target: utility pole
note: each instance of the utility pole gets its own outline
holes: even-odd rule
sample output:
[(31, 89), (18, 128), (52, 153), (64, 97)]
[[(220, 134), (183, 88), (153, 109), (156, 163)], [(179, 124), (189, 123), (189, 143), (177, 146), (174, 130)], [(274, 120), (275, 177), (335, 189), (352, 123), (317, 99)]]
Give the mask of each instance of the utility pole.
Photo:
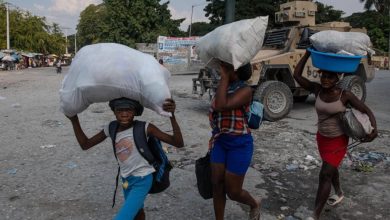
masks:
[(7, 31), (6, 29), (7, 41), (7, 50), (11, 49), (10, 48), (10, 43), (9, 28), (9, 3), (7, 2), (5, 3), (6, 7), (6, 27)]
[(189, 25), (189, 37), (191, 37), (192, 26), (192, 22), (193, 14), (194, 5), (192, 5), (191, 10), (190, 27)]
[(77, 51), (77, 40), (76, 42), (77, 31), (74, 35), (74, 51), (75, 55)]
[(68, 54), (68, 45), (67, 34), (67, 30), (71, 28), (65, 27), (60, 27), (65, 30), (65, 41), (66, 39), (65, 48), (65, 54)]
[(225, 24), (227, 24), (233, 22), (234, 22), (235, 18), (235, 2), (237, 1), (233, 0), (225, 0)]
[(191, 7), (191, 15), (190, 19), (189, 32), (189, 37), (193, 36), (192, 35), (192, 27), (193, 13), (194, 8), (205, 4), (207, 3), (201, 3), (203, 4), (199, 4), (193, 5)]
[[(193, 36), (192, 35), (192, 26), (193, 12), (194, 8), (199, 6), (207, 4), (208, 3), (204, 3), (200, 4), (196, 4), (191, 6), (191, 13), (189, 29), (189, 37)], [(191, 46), (188, 47), (187, 56), (187, 69), (190, 69), (191, 63)]]
[(65, 53), (68, 54), (68, 47), (67, 43), (68, 45), (67, 40), (67, 29), (65, 29), (65, 36), (66, 40), (65, 47)]

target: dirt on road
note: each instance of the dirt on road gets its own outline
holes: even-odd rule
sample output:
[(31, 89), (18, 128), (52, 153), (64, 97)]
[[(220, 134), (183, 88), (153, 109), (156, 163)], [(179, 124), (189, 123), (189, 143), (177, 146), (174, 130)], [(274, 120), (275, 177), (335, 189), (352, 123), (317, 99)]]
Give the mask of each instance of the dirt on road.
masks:
[[(122, 202), (122, 192), (118, 192), (116, 208), (111, 209), (112, 196), (115, 185), (116, 163), (109, 140), (87, 151), (82, 151), (77, 143), (69, 120), (59, 112), (59, 98), (58, 91), (64, 74), (55, 74), (55, 68), (38, 68), (18, 71), (0, 72), (0, 219), (70, 219), (74, 220), (97, 219), (112, 219)], [(253, 131), (255, 150), (252, 163), (246, 177), (245, 188), (253, 194), (262, 198), (262, 219), (303, 219), (310, 215), (313, 208), (318, 179), (319, 168), (321, 164), (315, 143), (316, 118), (312, 97), (304, 103), (296, 103), (293, 110), (286, 119), (275, 122), (264, 122), (260, 129)], [(214, 219), (212, 200), (202, 200), (197, 191), (194, 170), (195, 160), (206, 153), (210, 130), (207, 117), (209, 102), (206, 97), (200, 98), (191, 93), (192, 75), (172, 75), (170, 84), (171, 92), (177, 103), (177, 118), (184, 134), (185, 146), (182, 150), (168, 146), (168, 156), (175, 166), (171, 174), (171, 187), (163, 193), (149, 196), (145, 204), (147, 219), (167, 220)], [(379, 96), (368, 96), (367, 102), (378, 117), (379, 137), (372, 142), (360, 145), (352, 151), (349, 158), (345, 158), (340, 170), (342, 187), (346, 196), (343, 202), (334, 207), (326, 207), (322, 219), (328, 220), (341, 219), (390, 219), (389, 201), (390, 197), (390, 151), (388, 147), (390, 142), (390, 118), (386, 109), (378, 103), (383, 103)], [(104, 124), (115, 119), (106, 102), (92, 105), (79, 116), (82, 126), (89, 137), (101, 130)], [(248, 207), (228, 200), (225, 219), (247, 219)], [(171, 130), (169, 120), (147, 109), (140, 119), (149, 121), (166, 131)], [(370, 84), (381, 83), (385, 80), (390, 84), (390, 72), (383, 72)], [(374, 86), (368, 88), (368, 94), (385, 93)], [(68, 70), (65, 66), (63, 73)]]

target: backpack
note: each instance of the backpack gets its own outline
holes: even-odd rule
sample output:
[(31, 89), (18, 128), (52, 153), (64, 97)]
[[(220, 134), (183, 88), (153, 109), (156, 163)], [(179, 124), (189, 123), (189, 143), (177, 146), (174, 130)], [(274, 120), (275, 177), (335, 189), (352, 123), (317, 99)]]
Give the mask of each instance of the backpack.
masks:
[(245, 113), (248, 123), (249, 128), (254, 129), (258, 129), (262, 123), (264, 107), (262, 103), (256, 100), (252, 100), (249, 107), (249, 111), (245, 111)]
[[(173, 167), (166, 155), (162, 147), (160, 140), (153, 136), (146, 137), (145, 130), (146, 122), (134, 120), (133, 124), (133, 136), (135, 144), (141, 156), (145, 158), (148, 163), (154, 167), (155, 171), (153, 174), (153, 182), (149, 194), (152, 194), (161, 192), (168, 188), (170, 184), (169, 175), (170, 171)], [(115, 142), (117, 130), (119, 124), (116, 120), (109, 123), (109, 133), (112, 140), (114, 154), (117, 160), (118, 160), (116, 153)], [(118, 184), (120, 169), (118, 162), (118, 171), (116, 179), (116, 186), (113, 199), (113, 203), (112, 208), (115, 204), (115, 197)]]

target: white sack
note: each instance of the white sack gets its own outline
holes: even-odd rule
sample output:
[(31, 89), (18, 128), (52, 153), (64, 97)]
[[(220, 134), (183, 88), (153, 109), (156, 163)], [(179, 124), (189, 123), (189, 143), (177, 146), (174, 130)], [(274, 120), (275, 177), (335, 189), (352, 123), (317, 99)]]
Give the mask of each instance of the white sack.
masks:
[(215, 69), (219, 69), (218, 60), (233, 64), (235, 70), (241, 66), (250, 62), (253, 57), (258, 53), (262, 46), (264, 37), (268, 22), (268, 16), (258, 18), (242, 20), (221, 26), (204, 36), (200, 38), (196, 45), (196, 51), (199, 55), (200, 59), (208, 66)]
[(342, 32), (331, 30), (321, 31), (312, 35), (310, 38), (310, 40), (315, 49), (322, 52), (326, 52), (342, 54), (349, 54), (365, 56), (367, 53), (374, 54), (374, 51), (370, 48), (372, 45), (369, 36), (364, 33), (358, 32)]
[(374, 129), (367, 114), (363, 113), (356, 109), (352, 108), (352, 111), (356, 118), (360, 123), (366, 134), (371, 134)]
[(102, 43), (83, 47), (76, 55), (72, 62), (69, 71), (62, 82), (62, 86), (60, 90), (60, 111), (68, 116), (72, 116), (81, 112), (87, 108), (91, 103), (106, 102), (121, 97), (125, 97), (139, 101), (143, 106), (151, 109), (163, 115), (171, 115), (162, 110), (162, 105), (165, 99), (171, 97), (168, 85), (169, 72), (166, 68), (159, 64), (153, 56), (138, 51), (123, 45), (111, 43)]

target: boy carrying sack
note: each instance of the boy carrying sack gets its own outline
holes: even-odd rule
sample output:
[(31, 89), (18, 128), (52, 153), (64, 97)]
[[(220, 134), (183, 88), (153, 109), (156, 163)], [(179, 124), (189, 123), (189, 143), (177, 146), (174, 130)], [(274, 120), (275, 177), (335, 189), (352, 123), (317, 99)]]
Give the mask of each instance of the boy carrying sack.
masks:
[(134, 116), (140, 116), (143, 111), (143, 107), (139, 102), (125, 97), (109, 101), (109, 105), (114, 113), (116, 121), (109, 123), (98, 133), (90, 138), (86, 136), (80, 125), (79, 120), (77, 115), (70, 117), (67, 116), (71, 122), (78, 142), (83, 150), (87, 150), (100, 143), (108, 137), (113, 137), (114, 152), (118, 162), (121, 177), (125, 200), (123, 205), (115, 217), (116, 220), (133, 219), (141, 220), (146, 218), (143, 207), (147, 194), (151, 192), (152, 185), (155, 185), (156, 177), (156, 167), (154, 163), (152, 164), (146, 159), (144, 154), (139, 150), (141, 146), (140, 139), (135, 140), (140, 134), (139, 125), (144, 126), (144, 135), (150, 139), (157, 139), (174, 146), (180, 148), (184, 146), (181, 131), (174, 114), (176, 106), (173, 99), (166, 99), (162, 107), (163, 110), (172, 114), (170, 118), (173, 131), (173, 135), (163, 132), (153, 124), (134, 120)]

